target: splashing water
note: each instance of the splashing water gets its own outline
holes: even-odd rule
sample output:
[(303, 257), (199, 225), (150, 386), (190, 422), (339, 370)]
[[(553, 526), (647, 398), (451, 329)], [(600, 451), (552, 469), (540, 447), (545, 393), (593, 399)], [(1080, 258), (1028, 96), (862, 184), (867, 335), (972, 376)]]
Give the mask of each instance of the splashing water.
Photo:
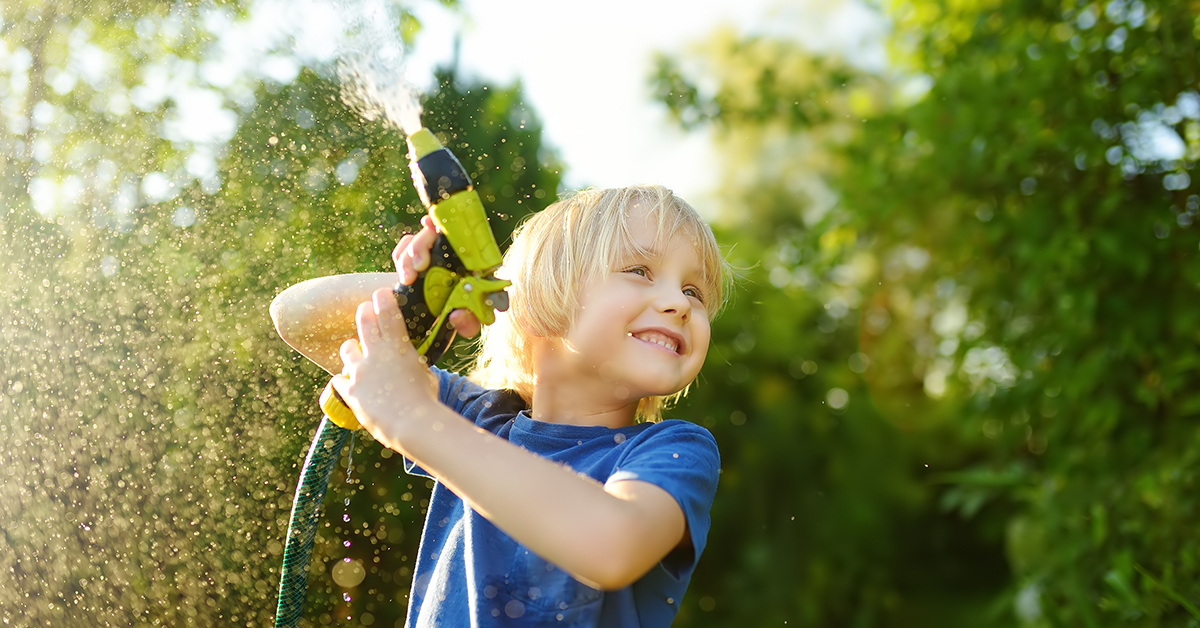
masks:
[(339, 57), (338, 75), (342, 85), (342, 100), (368, 120), (382, 119), (410, 135), (421, 128), (420, 116), (422, 112), (415, 89), (403, 80), (403, 44), (396, 35), (399, 31), (396, 9), (380, 0), (341, 0), (337, 6), (351, 16), (344, 51)]
[[(352, 476), (354, 468), (353, 463), (353, 458), (355, 443), (355, 432), (351, 432), (347, 452), (346, 475), (345, 484), (352, 484), (353, 478)], [(351, 519), (350, 515), (348, 511), (351, 500), (350, 496), (344, 497), (344, 509), (342, 519), (344, 523), (349, 523)], [(348, 538), (343, 541), (343, 547), (349, 548), (352, 543)]]
[[(352, 483), (353, 464), (353, 458), (355, 442), (355, 432), (351, 432), (348, 447), (346, 477), (345, 481), (348, 485)], [(346, 505), (349, 505), (349, 498), (347, 498)]]
[[(348, 512), (348, 509), (351, 501), (349, 497), (344, 498), (344, 505), (343, 522), (349, 523), (351, 518)], [(348, 538), (343, 541), (343, 547), (349, 548), (352, 543)], [(346, 481), (349, 482), (349, 476)], [(345, 560), (349, 560), (348, 558)]]
[[(31, 136), (53, 144), (57, 153), (97, 155), (101, 175), (81, 177), (88, 202), (50, 222), (8, 200), (0, 214), (0, 269), (0, 447), (0, 618), (18, 625), (269, 625), (275, 607), (262, 584), (277, 582), (289, 509), (296, 485), (298, 452), (317, 424), (312, 381), (271, 329), (266, 307), (281, 288), (307, 278), (313, 269), (336, 270), (317, 242), (335, 241), (329, 221), (301, 219), (300, 212), (319, 211), (315, 189), (288, 184), (292, 171), (326, 173), (333, 169), (311, 150), (316, 139), (337, 155), (352, 155), (370, 141), (341, 139), (329, 128), (309, 128), (344, 111), (330, 104), (324, 117), (326, 79), (307, 76), (268, 83), (270, 93), (239, 121), (241, 137), (262, 139), (235, 142), (215, 181), (247, 195), (227, 204), (171, 159), (146, 158), (162, 140), (155, 116), (130, 128), (121, 150), (104, 152), (104, 136), (88, 137), (83, 129), (67, 139), (31, 126)], [(414, 90), (403, 82), (397, 14), (385, 0), (346, 0), (337, 7), (355, 24), (341, 70), (346, 98), (361, 96), (361, 109), (407, 131), (418, 127), (421, 111)], [(389, 503), (377, 516), (392, 530), (419, 523), (415, 504), (391, 503), (374, 487), (355, 504), (354, 523), (372, 522), (371, 505)], [(148, 25), (204, 34), (198, 13), (183, 11), (169, 19), (149, 14), (137, 22), (141, 38), (154, 40)], [(322, 540), (316, 551), (325, 565), (340, 544)], [(168, 180), (173, 196), (163, 200), (149, 183)], [(366, 556), (376, 539), (362, 533), (354, 548)], [(113, 101), (128, 101), (124, 83), (113, 80)], [(165, 606), (152, 602), (174, 596), (183, 602)], [(64, 95), (62, 112), (78, 111)], [(398, 556), (389, 569), (398, 582)]]

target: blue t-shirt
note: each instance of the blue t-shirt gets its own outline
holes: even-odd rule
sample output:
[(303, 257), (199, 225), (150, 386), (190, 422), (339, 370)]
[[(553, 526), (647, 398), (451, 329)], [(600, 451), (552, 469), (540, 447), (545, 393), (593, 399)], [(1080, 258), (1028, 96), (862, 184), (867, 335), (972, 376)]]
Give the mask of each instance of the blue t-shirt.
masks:
[[(531, 419), (522, 398), (511, 392), (488, 390), (456, 374), (433, 368), (439, 380), (440, 401), (489, 432), (603, 483), (634, 479), (658, 485), (676, 499), (685, 515), (692, 548), (675, 550), (635, 583), (619, 590), (605, 592), (588, 587), (517, 543), (472, 509), (440, 482), (434, 485), (415, 568), (406, 627), (417, 628), (456, 626), (558, 626), (598, 628), (667, 627), (672, 622), (705, 542), (710, 523), (709, 512), (718, 483), (719, 459), (716, 442), (706, 429), (678, 419), (614, 428), (546, 423)], [(408, 472), (429, 477), (423, 469), (406, 460)]]

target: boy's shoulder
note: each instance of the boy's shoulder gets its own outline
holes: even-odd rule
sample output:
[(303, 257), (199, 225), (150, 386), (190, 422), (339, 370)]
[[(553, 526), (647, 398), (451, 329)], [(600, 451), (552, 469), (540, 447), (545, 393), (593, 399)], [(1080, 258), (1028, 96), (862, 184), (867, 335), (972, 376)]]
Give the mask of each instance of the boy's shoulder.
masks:
[(649, 423), (639, 435), (648, 438), (653, 438), (657, 440), (665, 438), (678, 439), (690, 439), (711, 443), (715, 449), (716, 443), (714, 435), (706, 428), (693, 422), (681, 419), (664, 419), (656, 422)]
[(620, 464), (621, 468), (628, 469), (642, 465), (665, 470), (676, 469), (681, 466), (707, 474), (716, 474), (720, 466), (720, 453), (715, 438), (709, 430), (692, 422), (676, 419), (666, 419), (655, 423), (642, 424), (643, 428), (629, 440)]

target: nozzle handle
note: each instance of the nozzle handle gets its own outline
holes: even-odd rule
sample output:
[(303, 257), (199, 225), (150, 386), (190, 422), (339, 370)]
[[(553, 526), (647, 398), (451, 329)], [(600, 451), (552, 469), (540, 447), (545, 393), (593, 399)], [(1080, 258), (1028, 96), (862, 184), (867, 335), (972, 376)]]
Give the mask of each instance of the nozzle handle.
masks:
[[(417, 279), (412, 285), (398, 284), (392, 290), (405, 320), (410, 341), (426, 359), (428, 364), (436, 363), (456, 337), (456, 331), (444, 320), (438, 326), (451, 291), (459, 276), (468, 272), (444, 235), (440, 234), (430, 252), (431, 258), (430, 267), (419, 274)], [(427, 342), (431, 333), (435, 334), (431, 342)]]

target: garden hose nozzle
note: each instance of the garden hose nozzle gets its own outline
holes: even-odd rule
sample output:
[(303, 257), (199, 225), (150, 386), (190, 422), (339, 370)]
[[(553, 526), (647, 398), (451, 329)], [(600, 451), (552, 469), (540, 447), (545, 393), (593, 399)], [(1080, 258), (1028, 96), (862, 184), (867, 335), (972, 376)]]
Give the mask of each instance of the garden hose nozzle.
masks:
[(447, 323), (448, 315), (455, 309), (468, 309), (484, 326), (495, 321), (494, 310), (507, 311), (509, 297), (504, 290), (511, 282), (494, 278), (493, 274), (503, 261), (481, 200), (462, 164), (428, 129), (423, 128), (407, 138), (412, 179), (440, 234), (432, 249), (430, 265), (411, 286), (399, 284), (393, 289), (408, 326), (409, 337), (430, 365), (435, 363), (453, 340), (456, 332)]
[[(454, 309), (468, 309), (484, 326), (495, 322), (495, 311), (506, 311), (509, 303), (505, 289), (511, 282), (495, 278), (493, 273), (502, 264), (502, 257), (480, 198), (462, 164), (428, 129), (423, 128), (407, 138), (412, 180), (439, 233), (430, 253), (430, 264), (411, 285), (397, 284), (392, 290), (406, 322), (410, 340), (428, 364), (435, 364), (456, 337), (456, 332), (447, 320)], [(334, 423), (347, 429), (359, 429), (359, 423), (330, 383), (321, 399), (321, 407)]]

